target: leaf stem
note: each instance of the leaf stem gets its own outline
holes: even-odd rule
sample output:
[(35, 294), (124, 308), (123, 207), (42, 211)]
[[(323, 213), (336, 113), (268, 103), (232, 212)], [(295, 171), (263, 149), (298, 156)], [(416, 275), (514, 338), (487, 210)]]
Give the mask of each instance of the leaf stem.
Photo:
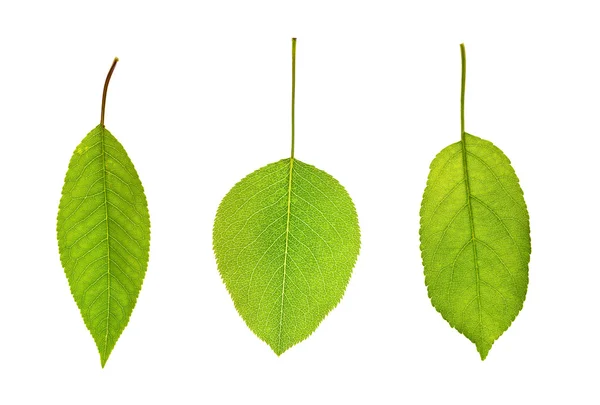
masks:
[(291, 145), (291, 159), (295, 158), (294, 157), (295, 132), (295, 74), (296, 68), (295, 70), (296, 62), (296, 38), (292, 38), (292, 93), (291, 116), (291, 126), (292, 124), (291, 132), (292, 136)]
[(113, 72), (119, 59), (116, 56), (107, 75), (104, 86), (102, 98), (101, 113), (101, 119), (100, 124), (103, 128), (104, 127), (104, 123), (105, 109), (106, 99), (109, 82)]
[(460, 45), (462, 65), (461, 89), (461, 100), (460, 104), (461, 112), (461, 141), (465, 142), (464, 107), (465, 92), (466, 72), (466, 55), (464, 43), (461, 43)]

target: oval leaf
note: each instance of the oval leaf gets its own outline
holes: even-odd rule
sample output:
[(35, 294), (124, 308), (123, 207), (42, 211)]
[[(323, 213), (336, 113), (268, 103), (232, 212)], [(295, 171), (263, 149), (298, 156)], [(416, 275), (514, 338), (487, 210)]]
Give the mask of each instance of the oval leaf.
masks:
[(431, 169), (422, 202), (420, 235), (422, 256), (428, 292), (433, 305), (450, 324), (477, 345), (482, 361), (486, 357), (495, 340), (508, 328), (523, 306), (528, 284), (528, 264), (531, 251), (529, 229), (529, 218), (519, 181), (507, 157), (490, 142), (465, 133), (464, 141), (453, 144), (442, 150), (431, 163)]
[(104, 366), (119, 337), (127, 324), (140, 291), (148, 263), (150, 231), (149, 216), (145, 194), (137, 172), (121, 144), (101, 124), (92, 130), (77, 147), (71, 159), (63, 187), (58, 216), (57, 228), (60, 256), (73, 296), (80, 310), (85, 323), (96, 343)]
[(348, 282), (359, 251), (360, 237), (357, 214), (352, 200), (341, 184), (330, 175), (308, 164), (289, 158), (268, 165), (252, 173), (235, 185), (223, 199), (218, 209), (213, 229), (213, 242), (219, 270), (236, 308), (251, 330), (279, 355), (292, 346), (308, 337), (340, 300)]

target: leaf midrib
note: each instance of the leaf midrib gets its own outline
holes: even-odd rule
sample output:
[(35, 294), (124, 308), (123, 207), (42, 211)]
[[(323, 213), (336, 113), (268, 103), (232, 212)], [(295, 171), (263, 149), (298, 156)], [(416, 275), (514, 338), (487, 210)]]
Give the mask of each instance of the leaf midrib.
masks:
[(469, 217), (469, 221), (471, 232), (471, 242), (473, 254), (476, 282), (476, 296), (478, 307), (479, 326), (482, 327), (481, 307), (480, 282), (480, 275), (478, 263), (478, 259), (476, 242), (477, 240), (475, 232), (474, 220), (471, 197), (471, 191), (469, 174), (468, 169), (467, 151), (466, 142), (466, 134), (463, 130), (461, 142), (463, 163), (466, 197), (466, 201)]
[(287, 264), (289, 241), (290, 228), (291, 206), (292, 185), (293, 171), (294, 158), (292, 156), (290, 159), (290, 164), (288, 182), (287, 209), (286, 227), (285, 236), (285, 248), (284, 252), (283, 275), (282, 286), (280, 315), (278, 337), (278, 348), (279, 354), (282, 352), (281, 347), (281, 337), (283, 326), (284, 303), (285, 287)]
[(111, 287), (110, 283), (111, 279), (110, 266), (111, 261), (110, 256), (110, 245), (109, 216), (108, 209), (109, 211), (107, 184), (107, 174), (108, 176), (106, 161), (105, 138), (105, 130), (104, 126), (101, 126), (101, 139), (103, 167), (102, 175), (103, 177), (103, 190), (105, 210), (106, 235), (107, 247), (107, 309), (106, 328), (104, 340), (103, 357), (103, 362), (106, 361), (107, 355), (109, 328), (110, 314)]

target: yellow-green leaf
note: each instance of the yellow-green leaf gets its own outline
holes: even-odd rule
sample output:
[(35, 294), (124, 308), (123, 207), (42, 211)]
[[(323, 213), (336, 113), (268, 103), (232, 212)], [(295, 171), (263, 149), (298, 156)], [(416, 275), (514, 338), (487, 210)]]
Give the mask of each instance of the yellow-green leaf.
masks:
[(236, 308), (250, 329), (279, 355), (292, 346), (308, 337), (342, 298), (360, 249), (360, 234), (357, 215), (353, 202), (343, 186), (328, 173), (294, 159), (293, 152), (294, 137), (292, 128), (292, 156), (266, 166), (252, 173), (235, 185), (223, 199), (218, 209), (213, 229), (213, 244), (219, 270)]
[(508, 159), (501, 150), (489, 142), (464, 132), (464, 99), (465, 65), (464, 46), (461, 45), (463, 60), (463, 73), (461, 106), (462, 128), (461, 141), (446, 147), (433, 160), (420, 211), (421, 219), (420, 238), (426, 285), (432, 304), (450, 324), (475, 344), (483, 361), (486, 357), (494, 342), (511, 324), (523, 306), (528, 284), (528, 266), (531, 249), (529, 231), (529, 218), (519, 181)]
[(114, 136), (103, 125), (106, 86), (110, 77), (109, 72), (103, 97), (102, 122), (87, 135), (73, 153), (66, 176), (58, 213), (57, 232), (60, 256), (71, 291), (85, 323), (97, 345), (103, 367), (129, 320), (143, 282), (148, 262), (150, 233), (149, 216), (145, 194), (136, 170), (124, 149)]

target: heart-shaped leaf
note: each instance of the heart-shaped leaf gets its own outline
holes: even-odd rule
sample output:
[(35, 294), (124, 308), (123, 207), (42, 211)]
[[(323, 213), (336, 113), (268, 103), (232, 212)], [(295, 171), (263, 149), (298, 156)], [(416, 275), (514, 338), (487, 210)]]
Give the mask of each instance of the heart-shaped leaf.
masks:
[(292, 56), (292, 157), (268, 165), (252, 173), (235, 185), (223, 199), (218, 209), (213, 229), (213, 244), (219, 270), (236, 308), (251, 330), (279, 355), (292, 346), (308, 337), (317, 327), (322, 320), (337, 304), (343, 295), (359, 252), (360, 236), (357, 216), (353, 202), (343, 186), (329, 174), (294, 158), (295, 39), (293, 39)]

